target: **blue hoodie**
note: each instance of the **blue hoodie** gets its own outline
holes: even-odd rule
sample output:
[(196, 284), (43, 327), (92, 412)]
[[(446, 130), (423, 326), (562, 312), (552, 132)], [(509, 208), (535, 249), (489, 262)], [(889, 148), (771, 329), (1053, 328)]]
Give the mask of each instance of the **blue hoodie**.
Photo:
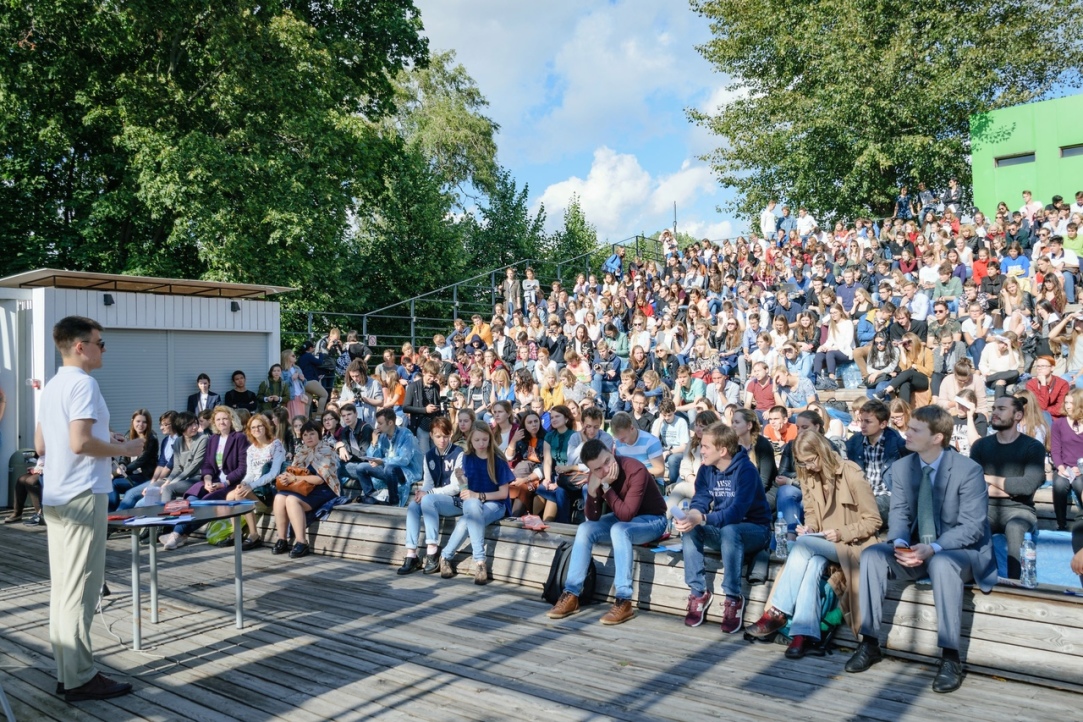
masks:
[(771, 512), (757, 466), (752, 463), (744, 449), (740, 449), (724, 472), (704, 463), (699, 469), (695, 483), (695, 494), (690, 507), (705, 515), (707, 524), (718, 527), (744, 522), (753, 523), (769, 529), (772, 519)]

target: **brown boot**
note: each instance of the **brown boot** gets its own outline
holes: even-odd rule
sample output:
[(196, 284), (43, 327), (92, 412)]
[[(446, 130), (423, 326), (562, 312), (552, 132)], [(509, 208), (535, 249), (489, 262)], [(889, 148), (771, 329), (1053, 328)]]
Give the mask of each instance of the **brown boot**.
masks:
[(477, 585), (484, 585), (489, 582), (488, 571), (486, 562), (482, 561), (478, 561), (476, 564), (474, 576), (474, 583)]
[(449, 560), (441, 555), (439, 564), (440, 576), (445, 579), (452, 578), (456, 573)]
[(770, 636), (784, 627), (787, 622), (787, 616), (774, 607), (768, 608), (757, 622), (745, 630), (746, 634), (757, 639), (762, 639)]
[(636, 611), (630, 600), (621, 599), (617, 599), (609, 610), (599, 621), (604, 625), (617, 625), (630, 620), (636, 616)]
[(561, 619), (571, 615), (579, 611), (579, 600), (578, 596), (567, 592), (563, 592), (554, 606), (546, 615), (549, 619)]

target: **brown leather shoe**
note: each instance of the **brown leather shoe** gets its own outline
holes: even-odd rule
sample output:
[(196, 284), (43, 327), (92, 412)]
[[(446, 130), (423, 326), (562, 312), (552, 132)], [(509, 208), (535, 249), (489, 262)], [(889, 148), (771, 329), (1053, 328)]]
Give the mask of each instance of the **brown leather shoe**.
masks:
[(117, 682), (106, 677), (99, 672), (91, 680), (76, 688), (65, 691), (65, 701), (70, 702), (89, 700), (100, 700), (113, 698), (127, 694), (132, 691), (132, 684)]
[(475, 585), (486, 585), (489, 581), (488, 571), (486, 562), (482, 561), (478, 561), (475, 566), (474, 581)]
[(441, 556), (439, 565), (441, 578), (448, 579), (455, 576), (456, 572), (447, 558)]
[(756, 623), (745, 629), (747, 635), (758, 639), (762, 639), (770, 636), (784, 627), (787, 621), (787, 616), (776, 608), (770, 606)]
[(546, 615), (549, 619), (562, 619), (571, 615), (579, 611), (579, 600), (578, 596), (565, 591), (563, 592), (554, 606)]
[(633, 619), (636, 615), (636, 611), (630, 600), (617, 599), (609, 610), (599, 621), (604, 625), (617, 625)]

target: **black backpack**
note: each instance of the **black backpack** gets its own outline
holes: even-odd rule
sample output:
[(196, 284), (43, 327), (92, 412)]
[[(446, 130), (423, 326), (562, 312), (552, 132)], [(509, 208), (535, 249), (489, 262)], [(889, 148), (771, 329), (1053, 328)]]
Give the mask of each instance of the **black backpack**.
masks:
[[(555, 604), (564, 590), (572, 549), (572, 543), (562, 541), (556, 549), (554, 557), (547, 580), (543, 589), (543, 599), (551, 604)], [(583, 605), (592, 603), (594, 598), (596, 583), (596, 567), (593, 559), (591, 559), (587, 569), (582, 591), (579, 596), (580, 604)]]

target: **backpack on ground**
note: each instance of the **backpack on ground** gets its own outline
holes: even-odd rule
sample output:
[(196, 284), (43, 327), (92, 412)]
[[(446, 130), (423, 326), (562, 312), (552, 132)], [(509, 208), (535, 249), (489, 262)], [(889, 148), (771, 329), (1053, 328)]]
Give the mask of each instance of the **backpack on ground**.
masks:
[[(563, 591), (567, 578), (572, 549), (572, 543), (562, 541), (556, 549), (547, 580), (543, 589), (543, 600), (555, 605)], [(583, 605), (592, 603), (594, 598), (597, 577), (596, 566), (592, 558), (587, 569), (582, 591), (579, 596), (580, 604)]]

